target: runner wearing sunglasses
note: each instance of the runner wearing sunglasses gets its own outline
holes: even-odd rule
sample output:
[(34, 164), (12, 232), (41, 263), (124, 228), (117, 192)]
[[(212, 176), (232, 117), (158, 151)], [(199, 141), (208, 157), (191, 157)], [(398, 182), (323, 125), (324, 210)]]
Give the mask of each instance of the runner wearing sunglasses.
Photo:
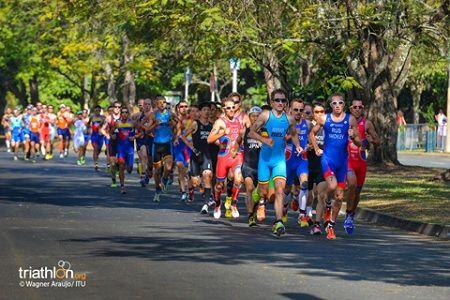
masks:
[[(333, 112), (317, 119), (317, 123), (310, 132), (310, 140), (314, 148), (317, 155), (321, 157), (322, 170), (325, 178), (328, 184), (328, 194), (334, 194), (334, 200), (331, 219), (326, 229), (328, 239), (335, 239), (336, 237), (334, 228), (337, 216), (342, 205), (344, 194), (348, 164), (348, 152), (347, 148), (349, 137), (356, 145), (360, 146), (360, 139), (359, 132), (356, 120), (352, 115), (345, 113), (344, 109), (345, 105), (343, 94), (333, 94), (330, 98), (330, 104)], [(322, 127), (324, 130), (324, 150), (320, 149), (315, 135)]]
[(361, 100), (353, 100), (352, 105), (350, 108), (351, 113), (356, 119), (361, 140), (361, 147), (357, 146), (352, 140), (349, 140), (348, 147), (349, 156), (347, 177), (348, 187), (348, 192), (347, 207), (344, 225), (345, 232), (348, 234), (352, 234), (355, 227), (354, 224), (354, 215), (360, 199), (360, 194), (365, 181), (367, 169), (366, 150), (369, 146), (369, 142), (377, 146), (380, 142), (378, 136), (371, 121), (367, 120), (364, 116), (364, 107)]
[[(294, 119), (286, 114), (285, 110), (288, 102), (285, 91), (278, 89), (272, 92), (271, 97), (271, 102), (272, 110), (262, 112), (256, 121), (251, 127), (250, 133), (250, 137), (263, 143), (259, 156), (258, 175), (258, 192), (262, 199), (267, 199), (270, 179), (274, 179), (275, 189), (275, 221), (271, 232), (279, 236), (285, 233), (285, 227), (282, 220), (283, 214), (284, 192), (286, 181), (286, 171), (285, 150), (286, 146), (285, 137), (290, 132), (293, 143), (297, 152), (302, 154), (303, 150), (300, 145), (297, 133), (295, 129), (295, 123)], [(263, 126), (266, 130), (269, 137), (264, 137), (259, 133)]]
[(223, 191), (226, 178), (232, 176), (229, 180), (233, 181), (231, 209), (232, 215), (235, 219), (239, 217), (239, 213), (237, 207), (237, 200), (242, 180), (241, 168), (242, 164), (242, 158), (239, 154), (239, 149), (242, 142), (243, 125), (235, 115), (236, 107), (231, 97), (224, 102), (224, 115), (214, 122), (213, 128), (207, 140), (209, 144), (215, 143), (219, 145), (219, 151), (217, 160), (216, 177), (216, 182), (214, 196), (216, 203), (214, 211), (214, 218), (218, 220), (221, 216), (221, 195)]

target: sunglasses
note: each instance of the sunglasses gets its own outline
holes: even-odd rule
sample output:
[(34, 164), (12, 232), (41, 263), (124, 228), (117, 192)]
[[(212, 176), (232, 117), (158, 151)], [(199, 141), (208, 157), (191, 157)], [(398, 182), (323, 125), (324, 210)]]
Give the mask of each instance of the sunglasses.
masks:
[(314, 113), (316, 114), (323, 113), (326, 111), (324, 110), (315, 110)]
[(305, 110), (303, 109), (294, 108), (293, 111), (296, 112), (302, 112)]
[(129, 112), (124, 110), (120, 112), (123, 114), (127, 114)]
[(338, 105), (342, 105), (345, 103), (342, 101), (333, 101), (331, 104), (334, 106)]
[(121, 106), (114, 105), (114, 108), (121, 108)]
[(230, 106), (232, 107), (229, 106), (224, 108), (226, 109), (224, 110), (234, 110), (235, 108), (235, 106)]
[(311, 115), (313, 113), (310, 111), (305, 111), (306, 116), (307, 115)]
[(188, 108), (188, 106), (186, 105), (181, 105), (183, 106), (179, 106), (179, 108)]
[(234, 100), (232, 101), (236, 104), (240, 104), (241, 101), (239, 100)]
[(287, 101), (287, 99), (285, 98), (275, 98), (273, 101), (277, 103), (286, 103)]
[(361, 110), (365, 107), (363, 106), (359, 106), (355, 105), (351, 107), (354, 109), (361, 109)]

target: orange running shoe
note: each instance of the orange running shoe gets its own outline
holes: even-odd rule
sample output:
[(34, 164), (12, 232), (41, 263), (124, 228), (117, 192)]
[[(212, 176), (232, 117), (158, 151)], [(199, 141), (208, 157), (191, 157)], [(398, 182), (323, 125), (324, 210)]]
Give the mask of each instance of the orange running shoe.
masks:
[(328, 225), (326, 229), (327, 235), (327, 239), (331, 240), (336, 239), (335, 230), (334, 232), (334, 228), (335, 227)]
[(264, 204), (260, 204), (258, 207), (257, 212), (257, 218), (258, 222), (259, 222), (263, 221), (266, 217), (266, 211), (265, 206)]

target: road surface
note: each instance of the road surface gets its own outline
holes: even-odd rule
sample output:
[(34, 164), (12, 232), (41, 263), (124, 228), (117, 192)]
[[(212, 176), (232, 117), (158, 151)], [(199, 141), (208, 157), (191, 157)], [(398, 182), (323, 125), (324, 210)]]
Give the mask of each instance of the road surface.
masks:
[[(271, 218), (257, 228), (248, 228), (245, 216), (236, 221), (224, 219), (215, 222), (212, 217), (199, 214), (201, 201), (189, 205), (178, 202), (177, 186), (170, 186), (170, 192), (162, 196), (160, 205), (152, 202), (153, 189), (138, 187), (136, 173), (127, 181), (128, 194), (123, 197), (117, 189), (109, 188), (109, 180), (104, 171), (97, 173), (89, 166), (75, 166), (73, 157), (32, 164), (24, 161), (12, 161), (11, 155), (1, 152), (0, 160), (0, 299), (448, 299), (450, 294), (450, 242), (408, 233), (395, 229), (359, 224), (353, 237), (345, 237), (339, 222), (337, 241), (329, 241), (323, 236), (310, 236), (306, 230), (297, 227), (294, 213), (288, 222), (287, 235), (281, 238), (271, 237), (270, 228)], [(72, 272), (86, 276), (86, 287), (20, 287), (24, 280), (20, 278), (19, 270), (34, 270), (44, 267), (53, 268), (61, 260), (70, 263)], [(240, 211), (245, 214), (241, 200)], [(43, 282), (37, 279), (32, 282)]]

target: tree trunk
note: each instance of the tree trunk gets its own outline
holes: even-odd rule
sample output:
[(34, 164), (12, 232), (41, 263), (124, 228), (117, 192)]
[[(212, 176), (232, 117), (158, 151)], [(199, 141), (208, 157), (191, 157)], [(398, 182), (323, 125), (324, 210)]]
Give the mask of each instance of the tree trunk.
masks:
[(97, 92), (98, 92), (96, 84), (97, 84), (96, 79), (96, 72), (93, 72), (91, 76), (91, 77), (90, 96), (92, 108), (93, 108), (98, 105), (98, 103)]
[(419, 124), (419, 120), (420, 114), (419, 116), (420, 109), (420, 105), (421, 95), (424, 89), (424, 85), (421, 83), (413, 83), (413, 86), (411, 86), (411, 89), (413, 101), (413, 113), (414, 117), (413, 120), (413, 124)]
[(89, 78), (87, 74), (86, 74), (83, 79), (83, 108), (88, 110), (90, 101), (89, 84)]
[(134, 72), (129, 69), (129, 65), (134, 59), (133, 55), (129, 49), (130, 42), (128, 37), (125, 33), (122, 37), (122, 42), (123, 64), (123, 68), (126, 70), (125, 73), (122, 91), (123, 97), (123, 103), (131, 110), (135, 103), (136, 93), (136, 89), (134, 79)]
[(115, 84), (115, 79), (112, 67), (111, 66), (109, 63), (106, 63), (105, 66), (105, 72), (108, 78), (108, 82), (107, 93), (109, 101), (111, 104), (117, 101), (116, 89)]
[(123, 100), (124, 104), (128, 106), (129, 110), (130, 109), (135, 105), (136, 91), (135, 83), (134, 78), (134, 74), (131, 70), (127, 70), (125, 74), (124, 82), (123, 87)]
[(377, 164), (384, 163), (391, 163), (396, 165), (400, 165), (397, 156), (397, 151), (396, 147), (398, 126), (396, 120), (396, 99), (391, 91), (387, 82), (385, 82), (377, 87), (374, 92), (374, 98), (372, 103), (369, 108), (369, 118), (373, 123), (380, 137), (381, 141), (380, 146), (376, 147), (372, 153), (370, 161)]
[(267, 64), (264, 67), (264, 76), (267, 88), (268, 94), (270, 96), (272, 92), (276, 89), (277, 89), (281, 88), (281, 84), (279, 78), (278, 79), (279, 69), (279, 64), (278, 59), (274, 53), (269, 51), (266, 55), (267, 60)]
[(31, 103), (36, 104), (38, 101), (39, 103), (39, 93), (38, 78), (36, 74), (29, 80), (30, 91), (30, 95)]

